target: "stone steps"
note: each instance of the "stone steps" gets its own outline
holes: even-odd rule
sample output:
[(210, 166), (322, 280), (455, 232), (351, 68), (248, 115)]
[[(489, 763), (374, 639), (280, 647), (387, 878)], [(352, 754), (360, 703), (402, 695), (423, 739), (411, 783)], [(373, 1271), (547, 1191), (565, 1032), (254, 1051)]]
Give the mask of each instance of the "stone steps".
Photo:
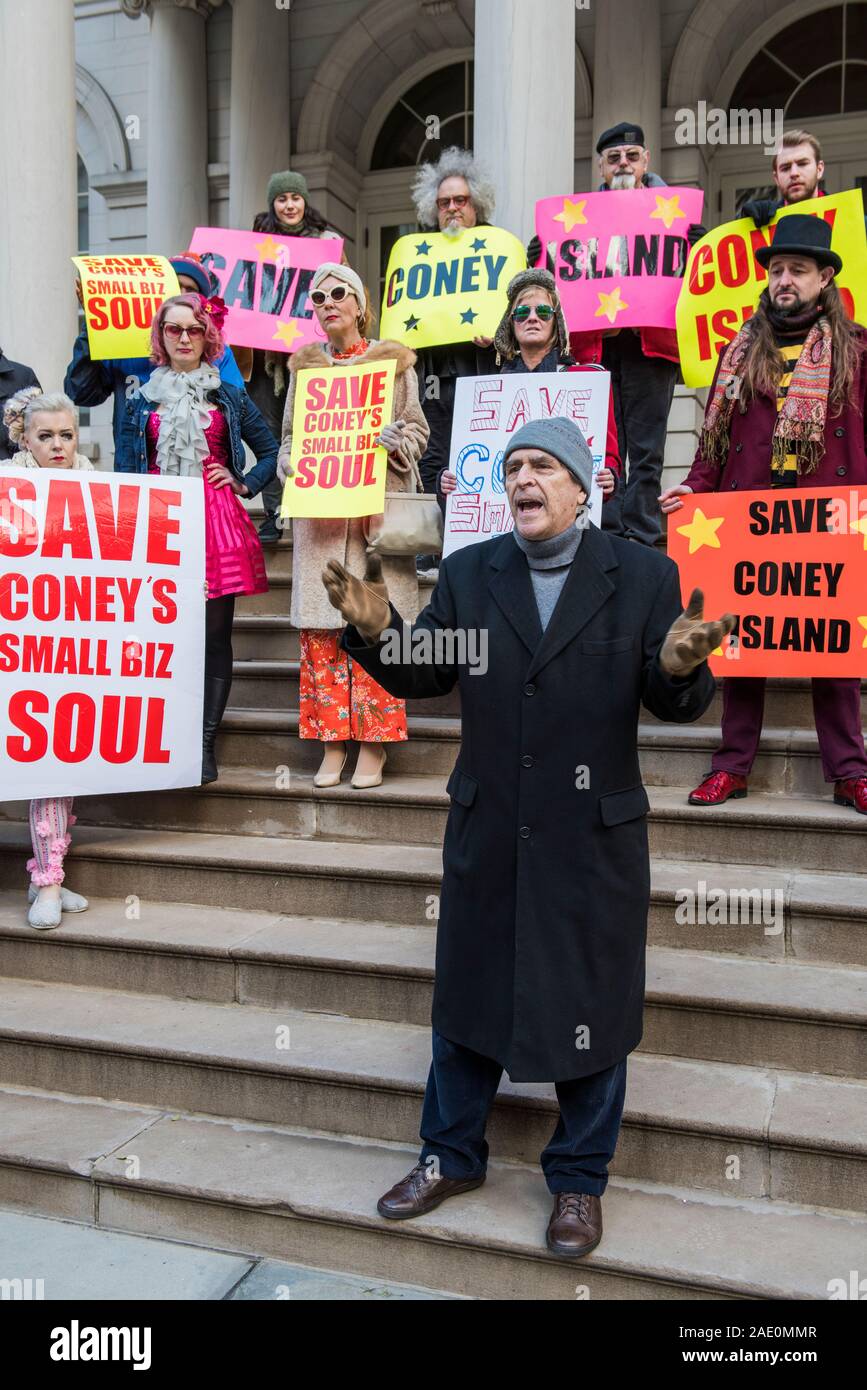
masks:
[[(209, 829), (274, 836), (286, 835), (434, 847), (440, 845), (449, 806), (445, 785), (457, 748), (446, 721), (417, 721), (418, 736), (392, 748), (383, 785), (369, 790), (350, 787), (351, 761), (338, 788), (314, 789), (311, 778), (321, 756), (316, 743), (293, 738), (292, 716), (237, 711), (228, 718), (221, 745), (222, 772), (219, 781), (210, 787), (95, 800), (81, 798), (77, 812), (83, 823), (89, 819), (147, 827), (162, 824), (183, 829)], [(863, 818), (849, 808), (835, 806), (828, 788), (823, 795), (780, 795), (754, 790), (746, 798), (710, 808), (691, 807), (687, 800), (691, 785), (659, 786), (648, 783), (650, 852), (656, 858), (765, 865), (795, 863), (805, 870), (841, 873), (867, 871), (867, 842)], [(21, 807), (0, 804), (0, 815), (19, 817)]]
[(294, 1128), (228, 1122), (140, 1107), (5, 1088), (0, 1094), (0, 1188), (3, 1204), (130, 1231), (415, 1283), (477, 1298), (505, 1300), (592, 1299), (825, 1299), (829, 1282), (860, 1266), (867, 1225), (860, 1215), (812, 1211), (786, 1202), (692, 1191), (614, 1178), (605, 1197), (605, 1238), (597, 1250), (579, 1263), (555, 1257), (543, 1249), (550, 1199), (539, 1171), (517, 1162), (492, 1161), (486, 1184), (411, 1222), (384, 1222), (375, 1213), (376, 1198), (411, 1167), (418, 1149), (352, 1135), (339, 1138)]
[[(867, 1079), (867, 973), (862, 969), (712, 955), (706, 951), (653, 947), (649, 948), (644, 1050), (680, 1057), (793, 1069)], [(380, 1020), (426, 1025), (430, 1017), (434, 934), (423, 920), (395, 941), (389, 929), (350, 922), (338, 927), (326, 923), (276, 924), (261, 944), (274, 947), (275, 959), (265, 964), (257, 953), (247, 969), (268, 981), (269, 999), (296, 1008), (357, 1017), (360, 1023), (374, 1025)], [(31, 963), (41, 978), (54, 941), (60, 949), (73, 949), (77, 924), (71, 921), (63, 935), (35, 944), (20, 919), (21, 906), (5, 917), (4, 952), (12, 972), (26, 974)], [(108, 988), (123, 985), (123, 968), (96, 955), (93, 969), (111, 968)], [(147, 970), (177, 971), (172, 959), (161, 963), (147, 959)], [(124, 933), (109, 933), (113, 951), (124, 950)], [(88, 875), (76, 872), (74, 883), (89, 893)], [(143, 892), (137, 909), (146, 917), (152, 909)], [(100, 949), (92, 939), (83, 941), (84, 956)], [(123, 904), (112, 910), (124, 930)], [(323, 937), (320, 952), (314, 951), (317, 932)], [(273, 911), (293, 912), (290, 903)], [(232, 958), (244, 956), (239, 945)]]
[[(130, 895), (151, 905), (167, 901), (397, 925), (426, 926), (436, 920), (442, 861), (439, 847), (360, 843), (352, 840), (138, 829), (134, 835), (115, 825), (92, 827), (79, 826), (68, 860), (70, 882), (89, 895), (124, 900)], [(867, 917), (862, 874), (830, 873), (802, 868), (785, 871), (758, 864), (655, 856), (651, 860), (652, 889), (648, 928), (650, 942), (672, 948), (741, 954), (760, 959), (867, 966)], [(718, 890), (764, 895), (764, 918), (759, 921), (762, 898), (753, 896), (758, 909), (743, 913), (742, 921), (718, 923), (697, 908), (694, 922), (686, 921), (687, 891), (706, 899)], [(0, 820), (0, 888), (22, 891), (29, 840), (26, 823)], [(317, 805), (333, 810), (334, 800), (324, 797)], [(776, 907), (783, 903), (781, 931)], [(74, 919), (64, 918), (64, 936)]]
[[(295, 950), (311, 950), (311, 927), (299, 948), (296, 924), (276, 923), (235, 946), (238, 1001), (214, 1002), (6, 977), (0, 1007), (0, 1084), (83, 1096), (100, 1095), (130, 1103), (255, 1123), (296, 1126), (412, 1145), (429, 1063), (429, 1027), (328, 1012), (328, 1000), (316, 999), (308, 1009), (296, 1006), (289, 970), (280, 974), (272, 957), (287, 946), (287, 928), (296, 932)], [(613, 1171), (623, 1178), (861, 1211), (867, 1194), (867, 1085), (861, 1080), (735, 1063), (724, 1064), (640, 1051), (631, 1068), (622, 1139)], [(552, 1085), (510, 1083), (505, 1077), (489, 1124), (492, 1150), (499, 1158), (533, 1164), (554, 1128), (557, 1105)], [(279, 1008), (256, 1001), (271, 997), (279, 975)], [(731, 1179), (731, 1157), (738, 1158), (736, 1186)], [(813, 1065), (825, 1055), (820, 1049), (809, 1054)]]

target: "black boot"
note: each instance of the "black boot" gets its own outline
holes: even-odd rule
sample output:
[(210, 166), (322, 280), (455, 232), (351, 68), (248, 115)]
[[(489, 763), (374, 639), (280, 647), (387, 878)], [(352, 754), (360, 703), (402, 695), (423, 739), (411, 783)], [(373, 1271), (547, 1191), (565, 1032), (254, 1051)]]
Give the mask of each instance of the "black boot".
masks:
[(218, 780), (218, 771), (215, 756), (215, 741), (227, 703), (232, 683), (230, 679), (209, 676), (205, 678), (203, 713), (202, 772), (201, 779), (202, 785)]

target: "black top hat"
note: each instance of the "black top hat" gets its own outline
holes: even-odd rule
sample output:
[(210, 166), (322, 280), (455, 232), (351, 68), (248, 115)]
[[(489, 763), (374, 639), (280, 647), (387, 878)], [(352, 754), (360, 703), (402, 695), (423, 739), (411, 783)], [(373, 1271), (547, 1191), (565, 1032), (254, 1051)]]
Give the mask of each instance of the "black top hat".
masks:
[(800, 255), (814, 259), (820, 268), (831, 266), (838, 275), (843, 265), (841, 257), (831, 250), (831, 227), (820, 215), (790, 214), (777, 223), (774, 238), (770, 245), (757, 248), (755, 258), (762, 267), (766, 268), (772, 256), (779, 254)]

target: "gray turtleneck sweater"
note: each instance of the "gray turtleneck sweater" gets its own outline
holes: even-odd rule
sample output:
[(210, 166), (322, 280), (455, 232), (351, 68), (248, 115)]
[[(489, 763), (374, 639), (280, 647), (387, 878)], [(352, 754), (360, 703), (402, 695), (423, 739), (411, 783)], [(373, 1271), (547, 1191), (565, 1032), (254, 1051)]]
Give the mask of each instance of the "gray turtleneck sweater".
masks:
[(546, 628), (558, 600), (583, 533), (572, 523), (566, 530), (551, 538), (537, 541), (524, 539), (515, 529), (512, 533), (515, 541), (526, 557), (543, 633)]

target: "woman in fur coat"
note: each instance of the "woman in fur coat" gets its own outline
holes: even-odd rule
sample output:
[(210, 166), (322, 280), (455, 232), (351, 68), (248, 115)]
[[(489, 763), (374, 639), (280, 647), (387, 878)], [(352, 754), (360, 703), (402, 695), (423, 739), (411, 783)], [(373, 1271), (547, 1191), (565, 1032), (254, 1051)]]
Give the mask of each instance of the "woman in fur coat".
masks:
[[(318, 740), (324, 744), (322, 763), (314, 779), (316, 786), (337, 786), (347, 757), (346, 740), (355, 739), (361, 744), (352, 781), (354, 787), (379, 786), (386, 757), (385, 744), (407, 739), (405, 702), (389, 695), (338, 647), (343, 622), (330, 602), (320, 576), (328, 559), (337, 559), (357, 577), (364, 577), (369, 517), (346, 519), (293, 518), (293, 579), (290, 618), (300, 630), (301, 666), (299, 737)], [(290, 356), (291, 379), (285, 407), (278, 471), (282, 479), (289, 475), (296, 376), (298, 370), (394, 359), (396, 370), (391, 423), (384, 426), (378, 440), (388, 451), (387, 491), (422, 491), (418, 465), (430, 434), (419, 401), (414, 352), (397, 341), (369, 339), (370, 315), (366, 293), (359, 277), (350, 267), (327, 262), (318, 268), (309, 293), (326, 338), (325, 344), (305, 347)], [(419, 604), (415, 558), (383, 556), (382, 571), (392, 600), (404, 617), (416, 616)]]

